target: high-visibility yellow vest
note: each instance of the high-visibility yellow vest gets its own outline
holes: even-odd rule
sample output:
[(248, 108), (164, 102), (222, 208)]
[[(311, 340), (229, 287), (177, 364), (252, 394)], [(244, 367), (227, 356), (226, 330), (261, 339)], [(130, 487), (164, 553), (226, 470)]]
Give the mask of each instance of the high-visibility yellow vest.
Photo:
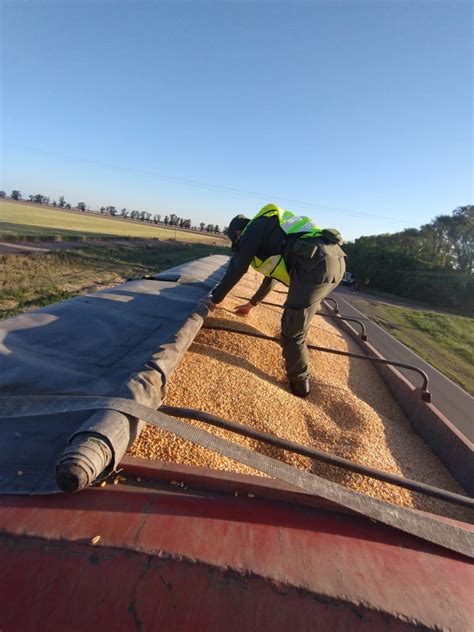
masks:
[[(319, 237), (322, 235), (322, 229), (315, 224), (310, 217), (298, 216), (291, 212), (280, 208), (274, 204), (270, 203), (263, 207), (245, 228), (242, 234), (244, 234), (250, 224), (257, 219), (264, 216), (266, 217), (277, 216), (282, 230), (288, 235), (298, 234), (298, 238)], [(254, 257), (251, 263), (252, 268), (264, 275), (264, 276), (274, 278), (289, 286), (290, 282), (290, 278), (288, 270), (282, 254), (277, 254), (271, 256), (264, 260)]]

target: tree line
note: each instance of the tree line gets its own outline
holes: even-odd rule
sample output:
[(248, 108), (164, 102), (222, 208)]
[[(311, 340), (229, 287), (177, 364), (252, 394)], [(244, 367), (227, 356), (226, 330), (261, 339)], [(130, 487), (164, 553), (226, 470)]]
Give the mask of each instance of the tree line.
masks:
[[(360, 237), (346, 244), (347, 269), (354, 273), (358, 285), (421, 301), (436, 307), (453, 308), (474, 313), (474, 205), (457, 207), (450, 215), (441, 215), (418, 229), (412, 228), (395, 233)], [(116, 206), (101, 206), (99, 213), (108, 215), (184, 229), (193, 229), (218, 234), (222, 231), (219, 226), (200, 222), (199, 227), (191, 225), (191, 220), (172, 213), (164, 215), (123, 208), (119, 211)], [(74, 207), (61, 196), (51, 203), (47, 196), (38, 194), (28, 196), (33, 203), (48, 204), (62, 208), (87, 211), (85, 202), (78, 202)], [(22, 199), (21, 191), (13, 190), (10, 197), (16, 200)], [(0, 191), (0, 197), (6, 197), (5, 191)], [(227, 234), (227, 227), (222, 232)]]
[(404, 297), (422, 301), (436, 307), (453, 308), (465, 311), (474, 311), (474, 205), (457, 207), (450, 215), (441, 215), (418, 229), (412, 228), (395, 233), (361, 237), (345, 245), (347, 256), (347, 269), (354, 273), (359, 285)]
[[(162, 216), (162, 214), (153, 214), (146, 211), (130, 210), (123, 208), (119, 210), (114, 206), (110, 205), (106, 206), (101, 206), (99, 210), (99, 214), (157, 224), (184, 229), (191, 229), (205, 231), (209, 233), (220, 234), (220, 233), (227, 234), (227, 226), (222, 231), (219, 225), (215, 224), (208, 224), (201, 222), (198, 227), (192, 225), (191, 219), (178, 217), (176, 214), (172, 213)], [(65, 200), (64, 196), (59, 196), (58, 200), (53, 200), (51, 203), (49, 197), (42, 194), (28, 195), (29, 200), (34, 203), (53, 206), (53, 207), (78, 210), (84, 212), (89, 210), (85, 202), (79, 202), (74, 206)], [(13, 190), (9, 198), (19, 201), (18, 200), (24, 199), (20, 190)], [(6, 191), (0, 191), (0, 198), (6, 198)]]

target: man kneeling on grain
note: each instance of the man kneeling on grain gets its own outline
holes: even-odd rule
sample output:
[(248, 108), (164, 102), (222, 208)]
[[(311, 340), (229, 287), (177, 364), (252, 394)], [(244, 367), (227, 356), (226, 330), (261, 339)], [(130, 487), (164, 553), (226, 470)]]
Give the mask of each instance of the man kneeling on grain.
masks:
[(233, 218), (228, 229), (228, 236), (232, 243), (233, 256), (225, 275), (212, 292), (208, 307), (213, 310), (238, 282), (251, 266), (266, 277), (260, 287), (249, 302), (237, 308), (236, 313), (246, 315), (268, 295), (278, 281), (288, 286), (288, 295), (284, 308), (281, 324), (281, 342), (286, 370), (292, 392), (299, 397), (307, 397), (309, 393), (309, 360), (305, 340), (311, 321), (321, 302), (341, 281), (345, 271), (345, 254), (341, 247), (343, 239), (336, 229), (321, 229), (308, 217), (300, 217), (273, 204), (267, 204), (252, 220), (240, 215)]

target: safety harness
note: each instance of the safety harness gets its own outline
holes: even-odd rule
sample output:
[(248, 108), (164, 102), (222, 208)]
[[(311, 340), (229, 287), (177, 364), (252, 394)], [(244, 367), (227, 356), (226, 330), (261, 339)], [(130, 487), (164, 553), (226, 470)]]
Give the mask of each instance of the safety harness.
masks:
[[(343, 240), (339, 232), (335, 229), (323, 229), (316, 225), (310, 217), (296, 215), (290, 211), (285, 210), (272, 203), (263, 207), (247, 225), (242, 232), (242, 235), (254, 221), (262, 217), (277, 217), (281, 228), (284, 232), (288, 239), (287, 244), (291, 241), (294, 245), (302, 239), (315, 238), (322, 238), (324, 243), (333, 243), (341, 245)], [(283, 254), (279, 253), (271, 256), (263, 260), (255, 256), (251, 263), (252, 268), (267, 277), (275, 278), (289, 287), (290, 281), (290, 275)], [(303, 243), (299, 242), (297, 247), (292, 250), (312, 259), (318, 248), (316, 244)]]

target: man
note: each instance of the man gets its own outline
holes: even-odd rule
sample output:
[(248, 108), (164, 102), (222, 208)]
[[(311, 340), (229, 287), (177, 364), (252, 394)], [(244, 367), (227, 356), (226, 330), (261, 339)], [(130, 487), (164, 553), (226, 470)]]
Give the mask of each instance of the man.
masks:
[(334, 229), (320, 229), (309, 217), (300, 217), (273, 204), (268, 204), (251, 220), (241, 215), (233, 218), (228, 229), (228, 236), (231, 241), (234, 254), (224, 277), (211, 293), (210, 309), (214, 309), (247, 271), (250, 265), (266, 277), (250, 301), (236, 309), (237, 314), (246, 315), (268, 295), (279, 280), (289, 288), (281, 323), (281, 342), (285, 366), (291, 389), (295, 395), (303, 398), (309, 396), (309, 360), (305, 340), (311, 321), (321, 302), (341, 282), (345, 269), (344, 252), (340, 246), (343, 242), (341, 235)]

